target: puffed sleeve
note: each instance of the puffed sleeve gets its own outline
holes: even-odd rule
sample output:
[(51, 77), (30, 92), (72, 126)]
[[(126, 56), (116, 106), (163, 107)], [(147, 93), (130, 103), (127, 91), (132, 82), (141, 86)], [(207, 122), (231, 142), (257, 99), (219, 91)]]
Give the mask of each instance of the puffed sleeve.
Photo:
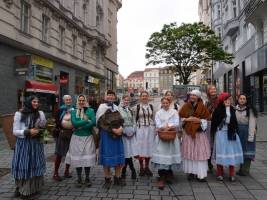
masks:
[(201, 127), (204, 132), (207, 128), (207, 124), (208, 126), (207, 121), (206, 119), (200, 119), (201, 123)]
[(39, 126), (40, 128), (44, 128), (46, 124), (47, 121), (45, 115), (43, 111), (39, 111), (40, 117)]
[(179, 126), (179, 116), (177, 111), (170, 119), (168, 123), (169, 126), (174, 126), (178, 128)]
[(162, 123), (159, 116), (159, 112), (157, 112), (155, 116), (155, 120), (156, 128), (160, 128), (164, 126), (164, 124), (162, 124)]
[(16, 112), (14, 117), (13, 128), (13, 135), (17, 136), (18, 137), (23, 138), (25, 137), (24, 134), (25, 129), (21, 121), (21, 114), (20, 112)]

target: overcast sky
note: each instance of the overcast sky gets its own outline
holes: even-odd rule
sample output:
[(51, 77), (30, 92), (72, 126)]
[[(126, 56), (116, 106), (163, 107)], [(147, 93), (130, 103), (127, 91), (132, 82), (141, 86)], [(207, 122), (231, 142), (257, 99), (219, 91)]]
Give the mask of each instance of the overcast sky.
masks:
[(145, 52), (145, 46), (151, 34), (156, 31), (160, 31), (164, 24), (168, 24), (172, 22), (177, 22), (178, 25), (184, 22), (186, 23), (198, 21), (198, 0), (122, 0), (122, 7), (118, 13), (118, 57), (119, 71), (125, 78), (132, 72), (138, 70), (142, 70), (146, 67)]

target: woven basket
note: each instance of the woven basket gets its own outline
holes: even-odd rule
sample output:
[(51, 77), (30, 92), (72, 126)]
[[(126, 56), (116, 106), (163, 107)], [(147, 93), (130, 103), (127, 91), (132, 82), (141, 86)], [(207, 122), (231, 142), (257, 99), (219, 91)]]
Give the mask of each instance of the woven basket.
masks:
[(6, 115), (2, 115), (0, 118), (3, 129), (3, 131), (10, 147), (12, 149), (14, 149), (15, 148), (16, 138), (13, 134), (13, 128), (14, 114), (4, 114)]
[(163, 141), (167, 141), (165, 142), (172, 141), (176, 138), (177, 133), (176, 130), (170, 130), (166, 131), (160, 131), (158, 132), (159, 138)]

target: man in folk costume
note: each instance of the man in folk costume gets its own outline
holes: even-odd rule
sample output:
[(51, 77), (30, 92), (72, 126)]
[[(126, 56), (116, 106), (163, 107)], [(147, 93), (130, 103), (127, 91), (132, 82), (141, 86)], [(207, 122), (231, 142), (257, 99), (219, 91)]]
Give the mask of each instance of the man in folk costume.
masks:
[(179, 113), (182, 120), (184, 133), (182, 139), (182, 146), (183, 168), (184, 172), (188, 174), (188, 179), (191, 180), (196, 177), (198, 181), (204, 182), (206, 181), (208, 166), (207, 160), (209, 159), (211, 154), (209, 141), (207, 135), (205, 131), (207, 127), (207, 121), (210, 116), (208, 109), (205, 107), (201, 98), (201, 92), (198, 90), (191, 90), (190, 95), (188, 102), (183, 105)]

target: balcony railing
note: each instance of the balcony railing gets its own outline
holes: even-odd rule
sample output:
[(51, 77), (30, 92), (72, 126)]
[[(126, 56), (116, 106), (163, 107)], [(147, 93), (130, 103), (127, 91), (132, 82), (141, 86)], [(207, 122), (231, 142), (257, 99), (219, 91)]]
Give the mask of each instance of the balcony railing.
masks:
[(231, 36), (237, 31), (238, 31), (239, 26), (239, 22), (238, 17), (236, 17), (232, 19), (227, 21), (225, 25), (224, 24), (225, 35), (227, 36)]

